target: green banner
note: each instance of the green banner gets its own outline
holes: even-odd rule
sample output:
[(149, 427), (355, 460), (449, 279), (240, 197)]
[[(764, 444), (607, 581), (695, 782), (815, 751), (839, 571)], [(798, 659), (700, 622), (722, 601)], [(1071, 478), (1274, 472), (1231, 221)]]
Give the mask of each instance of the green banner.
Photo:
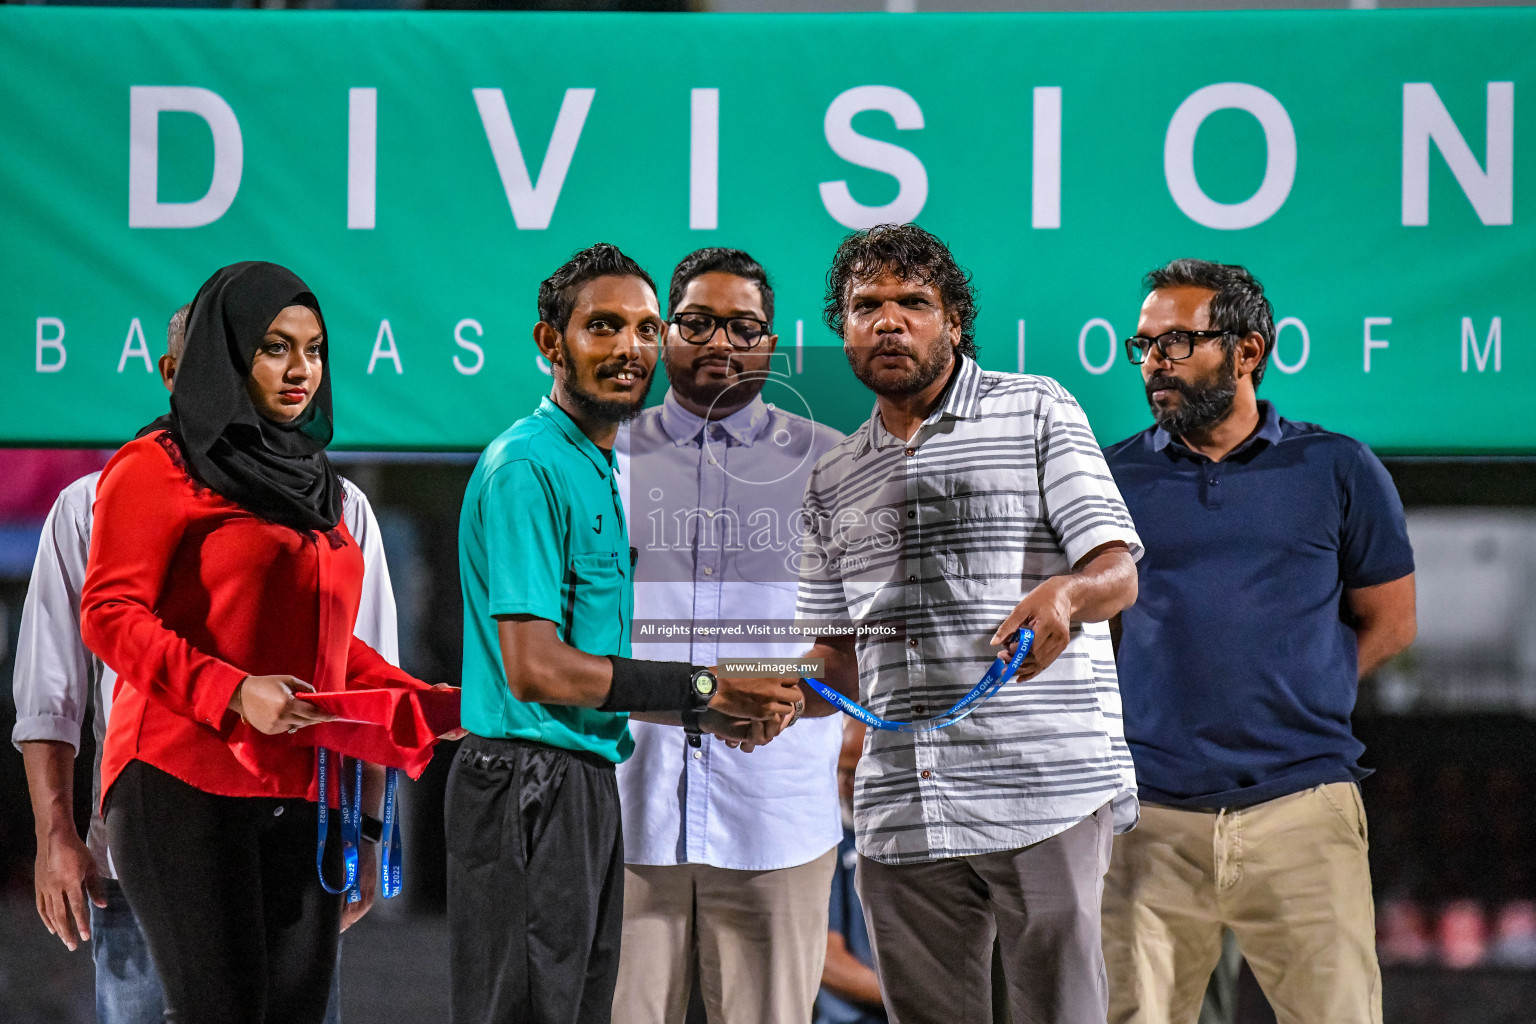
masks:
[(820, 318), (824, 273), (839, 238), (856, 226), (913, 219), (943, 237), (975, 275), (982, 365), (1054, 376), (1080, 398), (1106, 444), (1149, 422), (1139, 378), (1117, 341), (1135, 331), (1142, 273), (1171, 257), (1192, 256), (1246, 264), (1265, 282), (1283, 327), (1262, 392), (1289, 417), (1316, 421), (1394, 453), (1536, 452), (1536, 245), (1531, 105), (1514, 104), (1536, 81), (1536, 10), (980, 16), (647, 16), (106, 10), (0, 7), (0, 231), (7, 273), (0, 294), (0, 444), (118, 443), (166, 405), (152, 370), (169, 314), (220, 264), (262, 258), (291, 266), (314, 287), (328, 315), (340, 448), (475, 449), (528, 410), (549, 386), (531, 340), (537, 283), (574, 250), (597, 240), (616, 242), (664, 282), (679, 257), (705, 244), (749, 249), (775, 277), (781, 377), (771, 395), (847, 431), (871, 408)]

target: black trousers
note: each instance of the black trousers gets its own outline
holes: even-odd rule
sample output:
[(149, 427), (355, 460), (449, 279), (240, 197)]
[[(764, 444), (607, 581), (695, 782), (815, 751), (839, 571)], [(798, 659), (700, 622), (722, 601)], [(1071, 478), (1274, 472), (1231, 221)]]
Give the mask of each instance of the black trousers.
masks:
[(472, 735), (463, 741), (448, 778), (445, 809), (452, 1024), (608, 1024), (617, 977), (623, 907), (623, 848), (614, 764), (600, 757), (530, 742), (488, 739)]
[[(337, 949), (342, 898), (323, 891), (315, 866), (317, 805), (302, 799), (224, 797), (209, 794), (143, 762), (133, 761), (122, 771), (112, 788), (106, 820), (109, 846), (122, 888), (142, 928), (165, 995), (167, 1021), (176, 1024), (321, 1024), (325, 1016)], [(340, 845), (332, 842), (328, 877), (340, 879)]]

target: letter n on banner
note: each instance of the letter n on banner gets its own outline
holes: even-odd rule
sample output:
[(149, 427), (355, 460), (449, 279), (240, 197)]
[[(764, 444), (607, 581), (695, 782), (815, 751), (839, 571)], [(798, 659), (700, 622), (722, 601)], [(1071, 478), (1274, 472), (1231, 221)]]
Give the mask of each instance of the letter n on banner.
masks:
[(1402, 182), (1402, 225), (1423, 227), (1429, 223), (1429, 146), (1433, 140), (1483, 225), (1509, 225), (1513, 223), (1513, 121), (1514, 83), (1505, 81), (1486, 83), (1486, 171), (1479, 163), (1431, 83), (1405, 83), (1403, 89)]

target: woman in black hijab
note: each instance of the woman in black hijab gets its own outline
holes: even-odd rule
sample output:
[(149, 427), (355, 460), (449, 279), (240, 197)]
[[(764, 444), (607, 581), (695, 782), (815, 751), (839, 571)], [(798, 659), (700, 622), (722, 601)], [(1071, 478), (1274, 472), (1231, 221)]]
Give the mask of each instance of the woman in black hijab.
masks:
[[(177, 367), (170, 415), (120, 450), (101, 475), (82, 609), (83, 638), (122, 678), (109, 721), (101, 772), (110, 850), (125, 893), (142, 926), (164, 988), (169, 1021), (203, 1024), (318, 1024), (324, 1016), (334, 963), (342, 899), (322, 886), (316, 863), (318, 819), (315, 752), (300, 730), (333, 718), (299, 694), (373, 688), (426, 689), (352, 636), (362, 584), (363, 559), (342, 518), (342, 487), (323, 450), (333, 434), (327, 339), (319, 302), (297, 275), (275, 264), (250, 261), (221, 269), (199, 290), (189, 318), (185, 351)], [(328, 878), (340, 877), (340, 844), (330, 845)]]

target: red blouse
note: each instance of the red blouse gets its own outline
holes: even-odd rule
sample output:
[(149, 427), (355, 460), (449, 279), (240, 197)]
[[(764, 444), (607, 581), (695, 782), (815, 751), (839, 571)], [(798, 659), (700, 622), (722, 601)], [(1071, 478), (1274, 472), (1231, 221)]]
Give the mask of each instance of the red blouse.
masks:
[(303, 531), (265, 521), (195, 482), (187, 475), (179, 448), (167, 431), (127, 443), (108, 464), (99, 480), (88, 566), (82, 598), (82, 633), (86, 645), (119, 673), (101, 765), (103, 802), (122, 767), (137, 758), (204, 791), (221, 795), (315, 798), (315, 749), (288, 733), (268, 737), (249, 726), (226, 707), (238, 685), (249, 675), (287, 674), (311, 683), (321, 692), (380, 687), (416, 689), (428, 686), (390, 664), (353, 634), (363, 578), (363, 557), (343, 522), (326, 534)]

